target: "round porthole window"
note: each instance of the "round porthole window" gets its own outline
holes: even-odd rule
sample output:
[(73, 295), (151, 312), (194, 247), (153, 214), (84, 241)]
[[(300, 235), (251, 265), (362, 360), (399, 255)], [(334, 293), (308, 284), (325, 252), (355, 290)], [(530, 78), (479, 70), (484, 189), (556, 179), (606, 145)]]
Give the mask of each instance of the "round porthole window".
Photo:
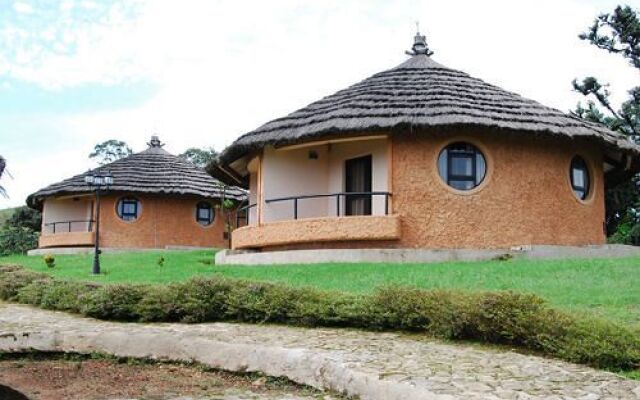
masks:
[(133, 197), (124, 197), (119, 200), (117, 204), (117, 214), (121, 219), (125, 221), (130, 222), (137, 220), (140, 214), (141, 208), (139, 200)]
[(200, 225), (204, 226), (208, 226), (213, 222), (215, 215), (214, 210), (210, 203), (204, 202), (199, 202), (196, 207), (196, 220)]
[(477, 147), (471, 144), (462, 142), (457, 142), (449, 145), (442, 150), (438, 159), (438, 169), (440, 177), (451, 187), (458, 190), (470, 190), (478, 186), (484, 180), (486, 173), (486, 162), (484, 156)]
[(571, 162), (570, 173), (571, 187), (576, 197), (581, 200), (584, 200), (588, 197), (590, 189), (590, 177), (587, 165), (583, 158), (579, 156), (575, 156)]

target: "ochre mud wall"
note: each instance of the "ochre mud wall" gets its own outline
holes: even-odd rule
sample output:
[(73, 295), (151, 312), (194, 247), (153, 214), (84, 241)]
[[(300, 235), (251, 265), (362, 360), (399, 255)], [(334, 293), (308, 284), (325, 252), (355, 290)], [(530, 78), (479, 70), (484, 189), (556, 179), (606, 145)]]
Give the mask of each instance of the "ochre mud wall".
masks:
[[(101, 199), (101, 212), (100, 243), (101, 247), (120, 248), (163, 248), (167, 246), (186, 246), (228, 248), (228, 242), (223, 238), (224, 226), (224, 219), (219, 209), (215, 209), (215, 218), (211, 225), (204, 227), (197, 223), (195, 219), (195, 206), (201, 199), (194, 198), (135, 195), (131, 195), (140, 200), (142, 210), (139, 217), (136, 221), (128, 222), (121, 220), (116, 213), (116, 202), (125, 195), (108, 195)], [(235, 224), (234, 216), (231, 223)]]
[[(536, 244), (577, 245), (602, 244), (606, 240), (603, 232), (604, 210), (604, 190), (601, 152), (597, 146), (587, 143), (552, 137), (540, 137), (529, 133), (511, 134), (471, 131), (461, 133), (455, 132), (444, 134), (400, 134), (392, 137), (392, 171), (393, 213), (401, 215), (401, 238), (395, 246), (413, 248), (501, 248), (519, 245)], [(484, 154), (487, 164), (487, 174), (482, 184), (468, 193), (460, 193), (448, 187), (439, 176), (437, 170), (437, 158), (444, 145), (457, 141), (465, 141), (476, 145)], [(586, 201), (579, 201), (572, 192), (569, 177), (570, 162), (577, 153), (587, 161), (590, 170), (592, 190)]]

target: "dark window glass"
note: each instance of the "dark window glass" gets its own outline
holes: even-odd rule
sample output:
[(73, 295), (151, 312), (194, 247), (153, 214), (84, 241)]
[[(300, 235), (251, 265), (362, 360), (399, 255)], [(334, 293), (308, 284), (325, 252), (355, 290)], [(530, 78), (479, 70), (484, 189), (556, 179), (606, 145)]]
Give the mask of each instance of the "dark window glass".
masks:
[(372, 196), (369, 194), (372, 190), (372, 155), (361, 157), (345, 161), (345, 192), (355, 194), (347, 194), (345, 197), (345, 215), (371, 215), (372, 211)]
[(447, 146), (440, 154), (438, 160), (438, 170), (441, 177), (449, 186), (459, 190), (469, 190), (474, 188), (480, 184), (484, 178), (486, 173), (486, 163), (483, 154), (473, 145), (466, 143), (458, 142)]
[(135, 198), (127, 197), (119, 200), (117, 207), (117, 211), (118, 215), (122, 220), (127, 221), (135, 221), (139, 217), (140, 211), (140, 202)]
[(590, 186), (590, 178), (588, 169), (585, 161), (581, 157), (577, 156), (572, 159), (570, 173), (571, 185), (575, 195), (580, 199), (583, 200), (587, 198), (589, 194)]
[(213, 222), (214, 218), (214, 211), (212, 207), (209, 203), (205, 202), (198, 202), (196, 209), (196, 221), (200, 224), (204, 226), (208, 226)]

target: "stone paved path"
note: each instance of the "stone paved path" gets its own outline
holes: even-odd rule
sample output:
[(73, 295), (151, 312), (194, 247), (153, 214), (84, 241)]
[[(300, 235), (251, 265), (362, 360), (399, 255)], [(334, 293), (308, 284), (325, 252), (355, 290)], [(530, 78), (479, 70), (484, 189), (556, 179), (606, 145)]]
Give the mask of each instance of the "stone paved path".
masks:
[(330, 389), (359, 396), (363, 399), (499, 399), (580, 399), (584, 400), (609, 399), (640, 399), (640, 381), (627, 380), (614, 374), (564, 362), (510, 352), (459, 344), (453, 345), (400, 334), (331, 329), (314, 329), (222, 323), (188, 325), (184, 324), (125, 324), (100, 321), (20, 306), (5, 304), (0, 306), (0, 350), (12, 351), (31, 347), (35, 349), (86, 352), (96, 351), (124, 356), (197, 361), (219, 368), (235, 371), (260, 371), (273, 376), (286, 376), (294, 381), (322, 389)]

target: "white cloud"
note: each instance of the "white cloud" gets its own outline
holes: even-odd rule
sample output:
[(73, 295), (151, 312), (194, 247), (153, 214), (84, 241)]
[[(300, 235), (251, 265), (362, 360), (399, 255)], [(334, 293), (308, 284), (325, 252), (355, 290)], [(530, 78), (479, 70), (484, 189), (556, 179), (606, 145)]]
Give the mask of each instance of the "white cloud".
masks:
[(30, 14), (34, 12), (33, 7), (29, 4), (25, 2), (23, 2), (18, 1), (14, 3), (14, 9), (17, 13), (24, 14)]
[[(55, 127), (71, 138), (62, 145), (63, 161), (50, 154), (44, 158), (57, 167), (48, 169), (47, 182), (19, 169), (29, 167), (31, 163), (15, 163), (11, 170), (25, 178), (8, 185), (20, 197), (42, 185), (83, 170), (87, 151), (93, 143), (113, 137), (125, 140), (140, 150), (153, 132), (158, 133), (174, 154), (192, 146), (211, 146), (221, 149), (240, 134), (403, 61), (414, 34), (414, 21), (419, 19), (437, 61), (562, 110), (572, 109), (581, 97), (571, 91), (571, 79), (593, 74), (610, 83), (616, 102), (625, 97), (624, 90), (637, 83), (637, 74), (618, 57), (598, 50), (576, 38), (600, 12), (612, 10), (616, 3), (608, 0), (599, 3), (570, 0), (519, 2), (504, 0), (434, 2), (417, 0), (300, 2), (292, 0), (247, 2), (194, 0), (180, 2), (152, 0), (140, 3), (116, 2), (88, 21), (72, 16), (80, 8), (95, 10), (98, 4), (86, 1), (63, 6), (50, 30), (25, 31), (25, 27), (0, 27), (0, 39), (11, 37), (16, 45), (16, 59), (0, 59), (0, 73), (22, 80), (58, 90), (87, 83), (118, 84), (140, 80), (152, 82), (159, 88), (157, 94), (145, 104), (124, 110), (92, 112), (55, 118)], [(48, 46), (19, 45), (37, 33)]]

